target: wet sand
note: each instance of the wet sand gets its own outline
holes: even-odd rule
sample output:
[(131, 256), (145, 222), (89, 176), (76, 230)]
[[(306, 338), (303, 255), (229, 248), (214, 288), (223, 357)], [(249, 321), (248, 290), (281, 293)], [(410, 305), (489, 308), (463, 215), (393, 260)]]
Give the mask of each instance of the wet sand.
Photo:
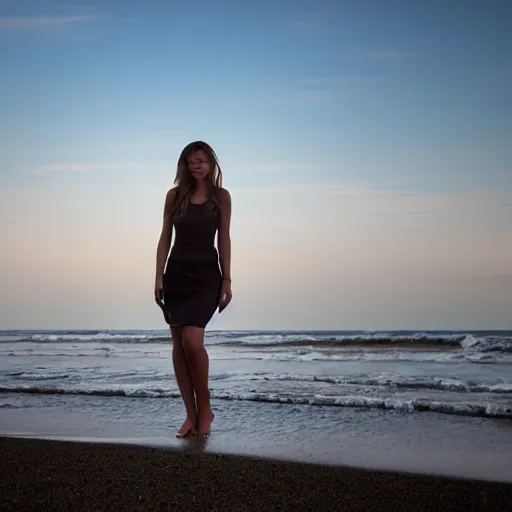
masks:
[(183, 451), (132, 445), (61, 441), (0, 437), (1, 510), (64, 510), (111, 511), (118, 510), (221, 511), (346, 510), (350, 511), (383, 510), (401, 511), (442, 510), (487, 511), (500, 510), (512, 500), (512, 484), (447, 478), (270, 460), (204, 452), (196, 442), (194, 450)]

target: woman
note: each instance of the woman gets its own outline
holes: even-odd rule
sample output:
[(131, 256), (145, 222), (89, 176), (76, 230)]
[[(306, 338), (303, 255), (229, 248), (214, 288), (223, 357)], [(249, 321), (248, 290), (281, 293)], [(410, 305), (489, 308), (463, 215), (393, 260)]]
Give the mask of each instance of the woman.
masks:
[[(170, 325), (173, 344), (172, 356), (175, 375), (186, 410), (187, 416), (176, 437), (193, 435), (208, 436), (214, 415), (211, 409), (208, 385), (209, 359), (204, 344), (204, 330), (218, 306), (220, 314), (227, 306), (232, 298), (230, 270), (231, 247), (230, 238), (231, 198), (229, 192), (222, 188), (222, 173), (215, 152), (208, 144), (198, 141), (186, 146), (179, 157), (174, 185), (178, 185), (167, 192), (164, 210), (162, 230), (157, 248), (155, 286), (155, 299), (162, 309), (166, 322)], [(175, 241), (165, 267), (171, 244), (173, 226), (175, 233)], [(218, 231), (218, 253), (214, 245), (215, 235)]]

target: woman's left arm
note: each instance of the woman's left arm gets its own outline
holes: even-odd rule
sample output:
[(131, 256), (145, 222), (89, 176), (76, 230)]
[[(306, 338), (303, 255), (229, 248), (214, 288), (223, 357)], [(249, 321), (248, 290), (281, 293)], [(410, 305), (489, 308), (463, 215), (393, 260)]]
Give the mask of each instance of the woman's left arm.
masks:
[(228, 305), (231, 300), (232, 295), (231, 290), (231, 244), (230, 233), (231, 211), (231, 196), (227, 189), (221, 189), (220, 200), (221, 203), (218, 236), (218, 240), (219, 260), (223, 279), (220, 305), (219, 312), (223, 310)]

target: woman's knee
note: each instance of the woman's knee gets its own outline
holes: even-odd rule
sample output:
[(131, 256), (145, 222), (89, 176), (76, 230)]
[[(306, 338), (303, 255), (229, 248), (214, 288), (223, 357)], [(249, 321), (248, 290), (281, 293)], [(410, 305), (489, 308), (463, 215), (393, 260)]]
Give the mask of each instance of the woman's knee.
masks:
[(182, 327), (171, 327), (171, 338), (173, 345), (181, 345), (182, 343), (182, 331), (183, 331)]
[(181, 339), (183, 346), (185, 350), (192, 350), (200, 348), (204, 345), (204, 329), (196, 327), (184, 327), (182, 332)]

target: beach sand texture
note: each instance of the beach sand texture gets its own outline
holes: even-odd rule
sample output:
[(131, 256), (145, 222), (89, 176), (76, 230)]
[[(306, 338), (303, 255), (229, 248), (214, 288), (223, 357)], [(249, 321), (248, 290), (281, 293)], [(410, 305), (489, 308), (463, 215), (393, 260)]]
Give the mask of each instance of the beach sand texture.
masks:
[(333, 511), (337, 510), (358, 511), (454, 511), (484, 511), (505, 510), (512, 498), (512, 484), (455, 479), (329, 466), (255, 459), (196, 451), (181, 451), (122, 444), (100, 444), (1, 437), (0, 441), (1, 463), (1, 510), (124, 511), (159, 510), (178, 511), (279, 511), (290, 510)]

